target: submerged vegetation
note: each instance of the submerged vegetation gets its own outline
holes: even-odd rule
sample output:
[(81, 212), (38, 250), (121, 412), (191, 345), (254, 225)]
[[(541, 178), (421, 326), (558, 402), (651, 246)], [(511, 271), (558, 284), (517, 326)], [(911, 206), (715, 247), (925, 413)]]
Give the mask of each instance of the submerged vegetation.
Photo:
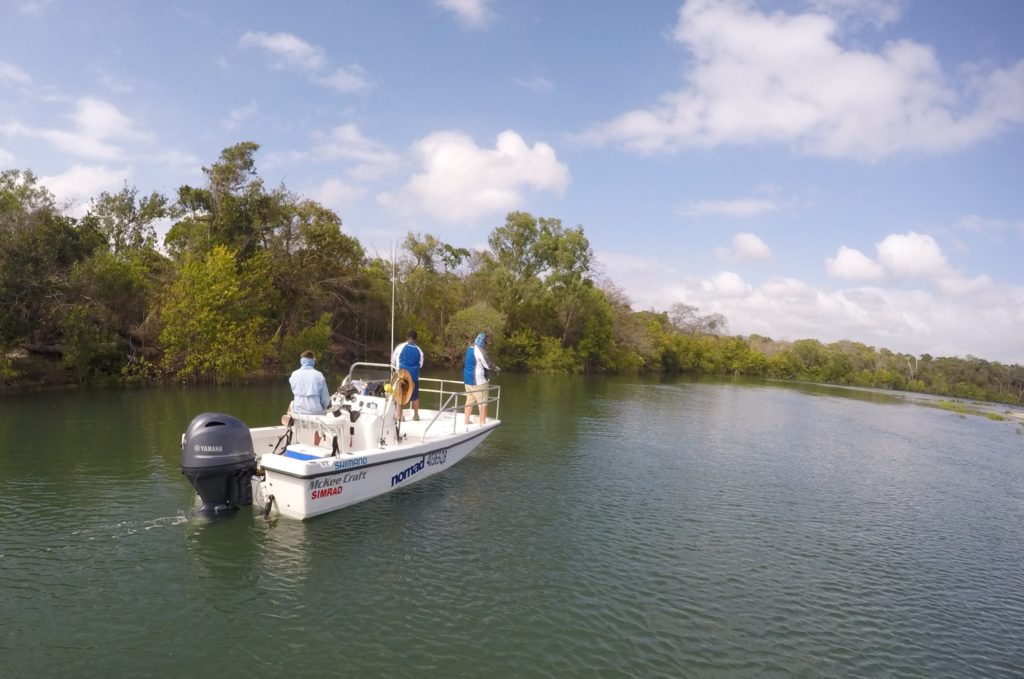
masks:
[[(126, 186), (117, 193), (100, 193), (81, 219), (69, 216), (30, 171), (0, 172), (0, 385), (233, 381), (288, 372), (302, 349), (313, 348), (330, 371), (358, 360), (385, 360), (389, 353), (392, 258), (397, 279), (395, 314), (398, 331), (415, 328), (431, 363), (457, 365), (468, 341), (482, 329), (492, 334), (495, 359), (507, 370), (566, 373), (647, 372), (746, 375), (903, 390), (1019, 404), (1024, 402), (1024, 367), (973, 358), (911, 356), (848, 341), (825, 344), (811, 338), (788, 343), (760, 336), (730, 336), (725, 318), (679, 303), (666, 312), (634, 310), (620, 289), (597, 273), (583, 226), (567, 227), (558, 220), (515, 211), (489, 233), (487, 249), (474, 251), (444, 243), (431, 234), (408, 233), (399, 252), (384, 257), (368, 254), (358, 240), (346, 234), (337, 213), (281, 187), (267, 189), (255, 168), (256, 143), (244, 142), (224, 150), (207, 169), (203, 187), (180, 186), (174, 199)], [(161, 248), (157, 246), (156, 224), (170, 224)]]
[(985, 410), (970, 406), (960, 401), (940, 400), (935, 403), (935, 407), (957, 413), (962, 417), (969, 415), (974, 415), (981, 416), (994, 421), (1005, 421), (1007, 418), (1000, 414), (989, 410)]

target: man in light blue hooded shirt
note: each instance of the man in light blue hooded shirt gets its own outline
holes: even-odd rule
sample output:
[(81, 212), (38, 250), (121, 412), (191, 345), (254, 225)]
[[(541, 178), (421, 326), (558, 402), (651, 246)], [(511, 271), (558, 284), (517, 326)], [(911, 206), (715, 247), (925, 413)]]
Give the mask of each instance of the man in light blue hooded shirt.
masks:
[(324, 375), (314, 368), (315, 358), (313, 351), (307, 350), (302, 353), (300, 360), (301, 367), (291, 374), (289, 381), (294, 396), (291, 412), (295, 414), (323, 415), (326, 411), (330, 404), (330, 395)]

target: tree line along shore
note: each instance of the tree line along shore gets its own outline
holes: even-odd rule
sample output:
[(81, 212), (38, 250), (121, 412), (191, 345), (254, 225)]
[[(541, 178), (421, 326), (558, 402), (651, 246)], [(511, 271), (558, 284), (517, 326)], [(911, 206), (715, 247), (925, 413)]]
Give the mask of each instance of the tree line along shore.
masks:
[[(620, 288), (599, 273), (582, 226), (566, 227), (558, 220), (515, 211), (489, 233), (487, 249), (473, 251), (445, 243), (430, 234), (409, 233), (394, 252), (370, 255), (357, 239), (345, 233), (337, 213), (282, 186), (268, 189), (255, 168), (256, 143), (246, 141), (226, 149), (204, 172), (204, 186), (181, 186), (172, 199), (155, 192), (145, 195), (132, 186), (94, 197), (85, 216), (73, 218), (29, 170), (0, 172), (0, 389), (59, 385), (233, 382), (282, 375), (292, 370), (302, 349), (314, 349), (325, 369), (337, 372), (356, 360), (386, 361), (390, 350), (392, 281), (394, 275), (396, 335), (415, 328), (421, 345), (434, 365), (458, 365), (469, 341), (482, 329), (490, 334), (492, 357), (506, 370), (558, 373), (609, 373), (642, 372), (756, 376), (901, 390), (1024, 405), (1024, 367), (971, 357), (912, 356), (847, 340), (828, 344), (810, 338), (791, 342), (729, 334), (726, 319), (678, 302), (667, 311), (634, 310)], [(170, 225), (159, 248), (155, 226)]]

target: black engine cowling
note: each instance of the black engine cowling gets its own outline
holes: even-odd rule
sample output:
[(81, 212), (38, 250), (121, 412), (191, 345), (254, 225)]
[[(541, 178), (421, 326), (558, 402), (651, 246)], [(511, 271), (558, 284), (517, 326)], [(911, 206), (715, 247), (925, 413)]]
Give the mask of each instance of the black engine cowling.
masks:
[(195, 417), (189, 425), (182, 442), (181, 469), (203, 501), (201, 511), (207, 513), (221, 513), (235, 508), (252, 504), (252, 492), (251, 479), (256, 469), (256, 461), (252, 439), (249, 429), (242, 421), (232, 416), (220, 413), (204, 413)]

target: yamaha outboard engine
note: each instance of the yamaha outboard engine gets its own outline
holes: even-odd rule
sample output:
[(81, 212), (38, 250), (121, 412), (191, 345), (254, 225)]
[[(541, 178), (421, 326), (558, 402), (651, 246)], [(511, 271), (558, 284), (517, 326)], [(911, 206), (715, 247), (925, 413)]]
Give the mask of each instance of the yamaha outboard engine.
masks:
[(221, 413), (203, 413), (193, 419), (183, 437), (181, 465), (182, 470), (202, 500), (201, 512), (215, 514), (252, 504), (251, 478), (255, 472), (256, 462), (252, 438), (248, 427), (240, 419)]

